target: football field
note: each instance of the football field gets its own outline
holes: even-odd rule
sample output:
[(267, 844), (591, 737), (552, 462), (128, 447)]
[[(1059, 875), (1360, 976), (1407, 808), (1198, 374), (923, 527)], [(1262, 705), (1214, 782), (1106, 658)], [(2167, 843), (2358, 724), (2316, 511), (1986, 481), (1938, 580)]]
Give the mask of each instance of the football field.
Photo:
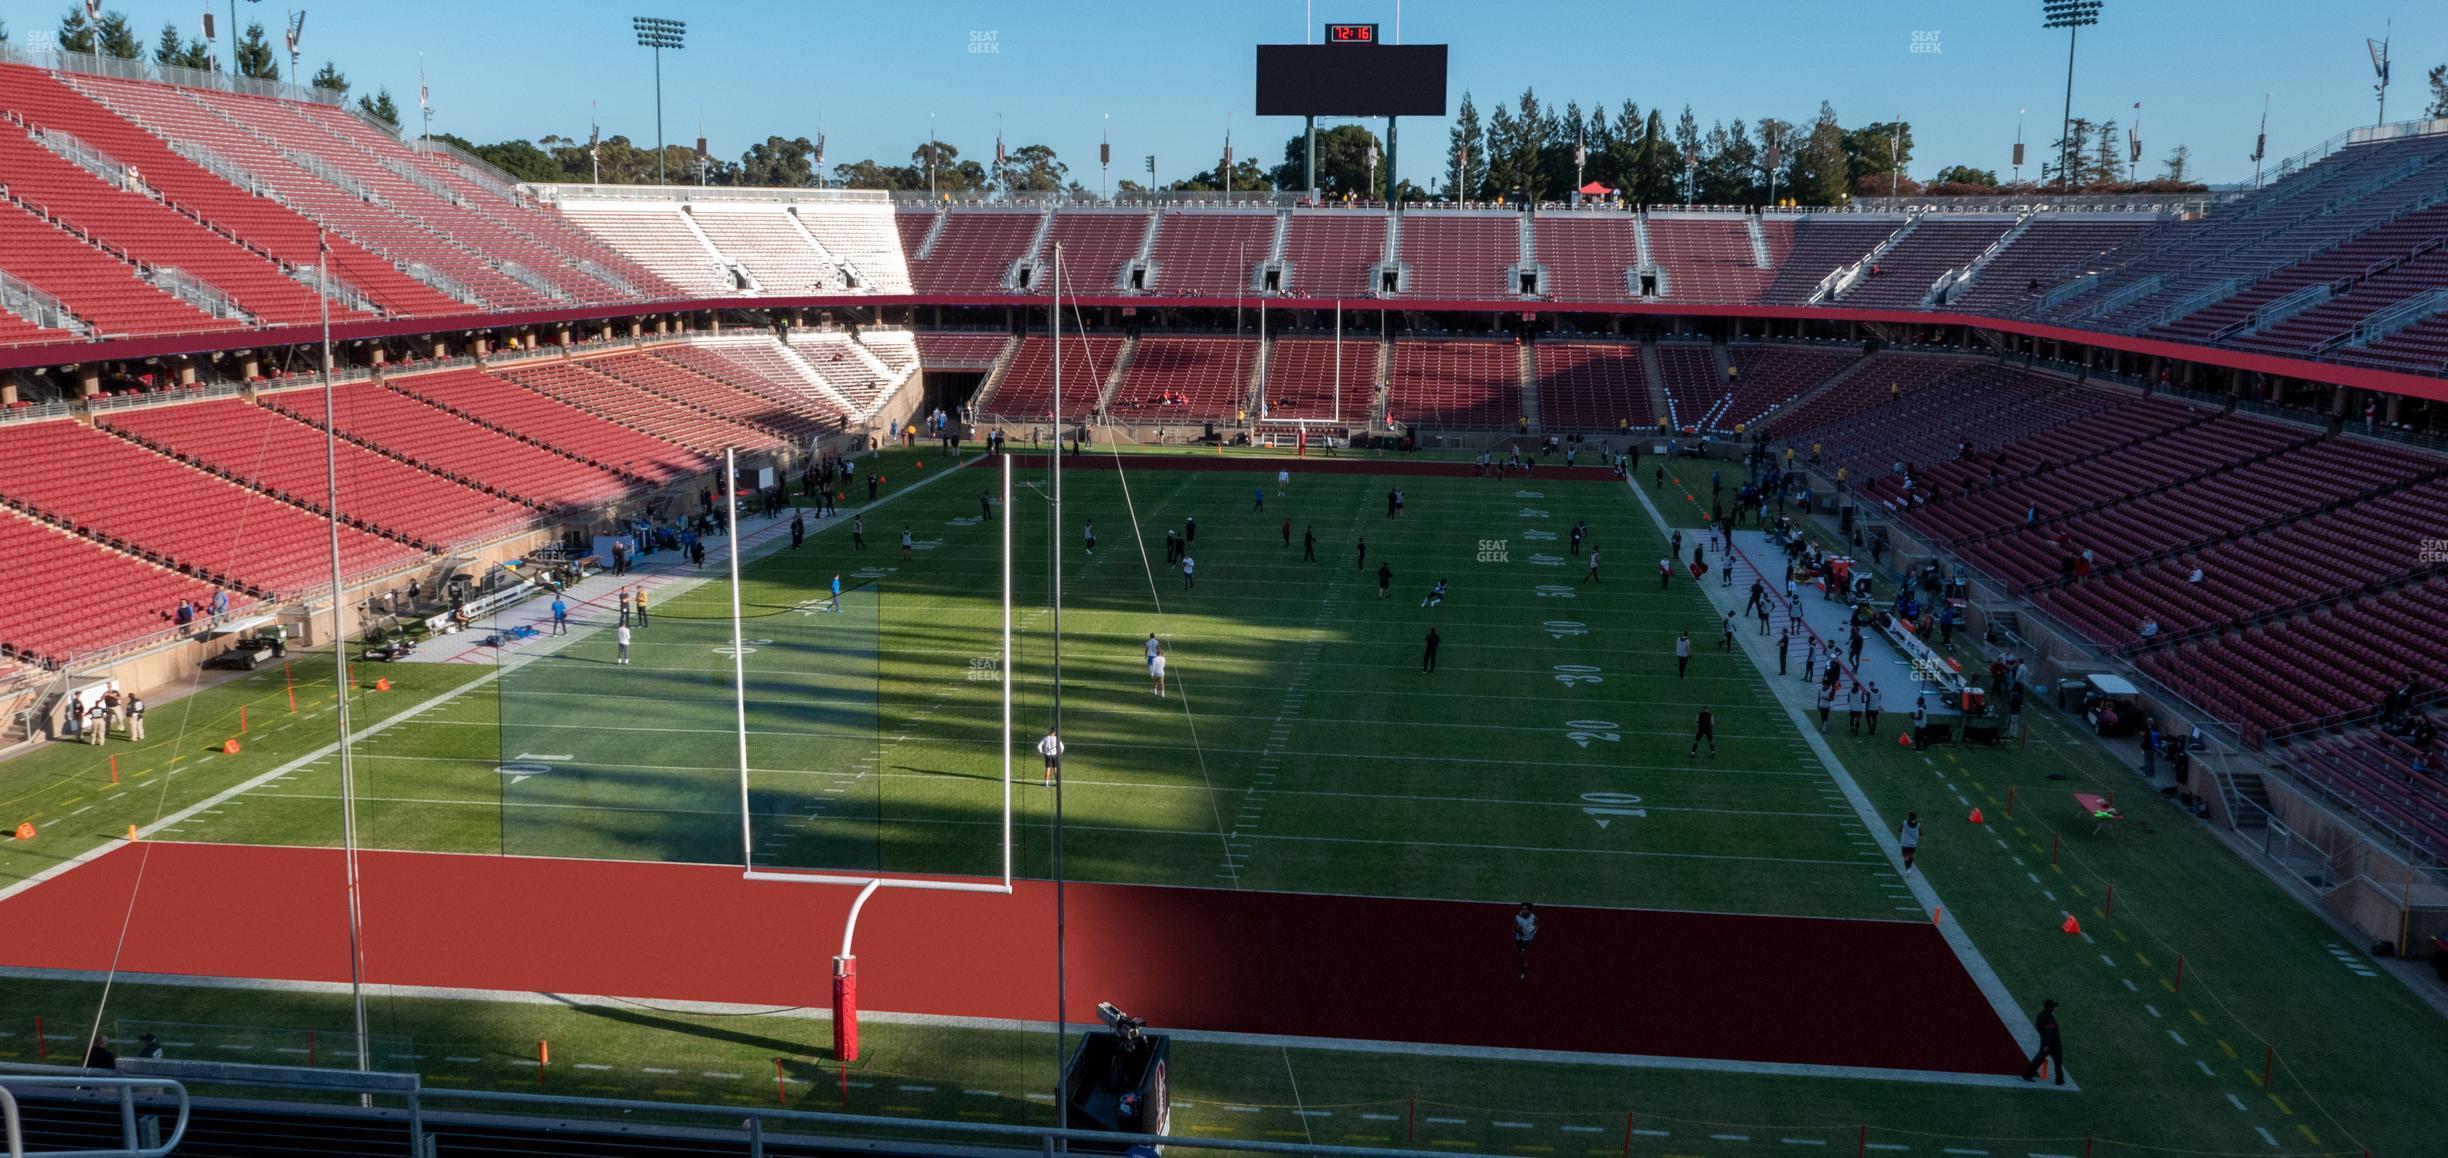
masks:
[[(579, 607), (570, 638), (521, 641), (487, 664), (392, 666), (393, 692), (359, 694), (359, 839), (376, 849), (980, 877), (999, 874), (1003, 774), (999, 592), (1004, 524), (1015, 537), (1014, 872), (1035, 883), (1054, 875), (1056, 799), (1031, 748), (1054, 718), (1050, 552), (1063, 552), (1061, 866), (1069, 881), (1486, 905), (1486, 945), (1508, 959), (1510, 906), (1774, 917), (1929, 928), (1940, 897), (1948, 968), (1982, 978), (2007, 1025), (2046, 995), (2083, 1003), (2089, 1036), (2076, 1094), (1949, 1084), (1942, 1075), (1814, 1076), (1726, 1057), (1535, 1057), (1549, 1035), (1527, 1022), (1510, 1048), (1421, 1047), (1195, 1032), (1175, 1047), (1180, 1129), (1237, 1136), (1532, 1153), (1856, 1144), (1855, 1126), (1878, 1126), (1886, 1149), (2080, 1153), (2086, 1135), (2219, 1153), (2344, 1153), (2439, 1056), (2395, 1073), (2314, 1038), (2330, 1017), (2387, 1022), (2411, 1059), (2443, 1036), (2402, 995), (2363, 987), (2280, 1006), (2268, 1001), (2318, 980), (2322, 925), (2188, 825), (2046, 862), (2059, 817), (2030, 812), (1964, 833), (1958, 793), (1990, 808), (2116, 775), (2078, 736), (2036, 728), (2029, 750), (1918, 755), (1883, 737), (1806, 734), (1756, 637), (1721, 646), (1721, 606), (1682, 569), (1660, 586), (1661, 509), (1692, 538), (1680, 491), (1546, 470), (1528, 479), (1342, 461), (1090, 456), (1067, 464), (1059, 534), (1037, 464), (1008, 508), (980, 511), (996, 472), (892, 460), (900, 491), (867, 512), (863, 552), (835, 519), (748, 561), (741, 584), (749, 789), (744, 835), (728, 586), (713, 555), (699, 585), (663, 588), (622, 665), (602, 606)], [(657, 992), (614, 1006), (387, 989), (375, 1003), (378, 1030), (409, 1039), (436, 1085), (531, 1082), (519, 1056), (545, 1035), (598, 1092), (772, 1104), (778, 1057), (788, 1097), (835, 1082), (847, 1109), (888, 1115), (1033, 1121), (1052, 1082), (1053, 1035), (1028, 1015), (1001, 1022), (876, 1011), (864, 1060), (845, 1074), (825, 1063), (821, 960), (801, 996), (754, 1017)], [(149, 837), (191, 842), (328, 846), (339, 842), (337, 760), (328, 750), (329, 668), (300, 664), (300, 716), (263, 729), (285, 688), (276, 673), (195, 697), (186, 735), (123, 754), (130, 772), (151, 761)], [(1842, 943), (1780, 933), (1745, 945), (1624, 947), (1612, 985), (1555, 997), (1699, 1025), (1743, 1018), (1744, 993), (1645, 988), (1643, 954), (1731, 952), (1787, 970), (1793, 991), (1841, 1007), (1848, 995), (1811, 991)], [(123, 984), (109, 1017), (207, 1028), (344, 1026), (346, 1000), (315, 986), (258, 992)], [(126, 823), (59, 808), (57, 858), (5, 861), (15, 881)], [(18, 1005), (92, 1006), (90, 982), (72, 969), (17, 982)], [(841, 889), (805, 889), (811, 898), (755, 917), (833, 937)], [(232, 696), (259, 713), (245, 756), (199, 757)], [(1933, 824), (1919, 883), (1898, 872), (1891, 827), (1911, 807)], [(2269, 1091), (2239, 1081), (2279, 1037), (2303, 1043)], [(1195, 584), (1165, 562), (1164, 534), (1194, 520)], [(1166, 695), (1152, 692), (1145, 655), (1151, 633), (1168, 660)], [(1955, 1024), (1914, 1026), (1909, 1000), (1890, 1012), (1906, 1037), (1957, 1033)], [(2289, 965), (2227, 947), (2234, 930), (2253, 931)], [(981, 956), (978, 987), (1034, 973)], [(1711, 710), (1718, 743), (1692, 753), (1694, 716)], [(2178, 952), (2197, 970), (2179, 994), (2163, 978)], [(605, 949), (659, 935), (647, 912)], [(2076, 941), (2055, 928), (2073, 910), (2099, 934)], [(2113, 916), (2097, 913), (2101, 875), (2121, 884)]]

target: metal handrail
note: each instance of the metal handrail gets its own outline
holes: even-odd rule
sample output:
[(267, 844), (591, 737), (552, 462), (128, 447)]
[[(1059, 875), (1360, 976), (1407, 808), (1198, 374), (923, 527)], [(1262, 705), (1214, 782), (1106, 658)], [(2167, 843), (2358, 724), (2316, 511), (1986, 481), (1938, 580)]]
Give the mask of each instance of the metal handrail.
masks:
[[(124, 1148), (101, 1150), (42, 1151), (44, 1158), (167, 1158), (183, 1139), (190, 1120), (191, 1102), (185, 1086), (172, 1079), (74, 1075), (8, 1075), (0, 1075), (0, 1130), (4, 1130), (8, 1158), (26, 1158), (19, 1107), (11, 1086), (118, 1089)], [(169, 1093), (176, 1098), (176, 1121), (170, 1136), (156, 1147), (139, 1146), (135, 1131), (134, 1094), (138, 1089)]]

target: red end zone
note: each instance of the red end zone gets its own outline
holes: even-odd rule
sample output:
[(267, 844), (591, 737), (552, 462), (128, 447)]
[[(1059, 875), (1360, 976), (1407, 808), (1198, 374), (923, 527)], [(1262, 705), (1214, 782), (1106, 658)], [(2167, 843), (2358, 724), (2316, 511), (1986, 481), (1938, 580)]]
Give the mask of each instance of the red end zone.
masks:
[[(1923, 923), (1544, 907), (1528, 980), (1518, 980), (1509, 905), (1077, 883), (1068, 890), (1070, 1015), (1081, 1020), (1103, 999), (1168, 1029), (1402, 1043), (2000, 1075), (2021, 1072), (2019, 1046), (1933, 926)], [(390, 852), (361, 853), (369, 983), (823, 1008), (851, 889), (746, 881), (731, 867)], [(341, 853), (328, 849), (153, 842), (123, 847), (0, 903), (0, 965), (82, 971), (110, 969), (131, 890), (143, 881), (117, 968), (130, 972), (327, 982), (349, 979)], [(1032, 1022), (1054, 1020), (1052, 886), (1023, 881), (1016, 896), (887, 890), (867, 907), (858, 934), (862, 1006), (870, 1011)]]

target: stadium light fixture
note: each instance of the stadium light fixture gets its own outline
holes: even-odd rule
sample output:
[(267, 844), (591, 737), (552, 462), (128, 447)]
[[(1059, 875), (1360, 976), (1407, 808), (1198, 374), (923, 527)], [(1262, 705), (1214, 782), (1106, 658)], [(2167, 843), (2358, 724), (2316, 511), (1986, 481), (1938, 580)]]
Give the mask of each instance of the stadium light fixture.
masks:
[(679, 50), (684, 47), (686, 21), (653, 17), (633, 17), (637, 45), (654, 50), (656, 119), (657, 125), (657, 163), (658, 185), (665, 181), (664, 135), (660, 70), (660, 54), (663, 49)]
[(2063, 28), (2069, 32), (2069, 51), (2064, 114), (2061, 123), (2061, 158), (2058, 172), (2061, 194), (2070, 191), (2073, 147), (2070, 134), (2071, 116), (2071, 91), (2073, 80), (2076, 38), (2080, 27), (2096, 25), (2104, 0), (2042, 0), (2044, 28), (2053, 30)]

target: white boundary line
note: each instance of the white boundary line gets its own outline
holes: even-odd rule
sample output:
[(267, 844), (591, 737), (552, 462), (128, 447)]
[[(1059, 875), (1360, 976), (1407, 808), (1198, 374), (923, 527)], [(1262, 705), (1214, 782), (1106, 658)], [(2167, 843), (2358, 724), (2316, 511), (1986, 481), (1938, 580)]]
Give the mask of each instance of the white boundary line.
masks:
[[(1803, 740), (1871, 833), (1890, 865), (1905, 882), (1925, 914), (1944, 906), (1923, 872), (1902, 872), (1900, 848), (1892, 831), (1807, 716), (1804, 707), (1788, 694), (1792, 683), (1766, 675), (1763, 667), (1759, 674), (1792, 721)], [(1991, 1005), (1996, 1015), (2027, 1054), (2037, 1051), (2038, 1032), (1966, 932), (1960, 920), (1938, 922), (1939, 933)], [(1626, 487), (1665, 535), (1669, 530), (1668, 522), (1632, 478), (1626, 478)], [(1702, 583), (1697, 585), (1713, 606), (1722, 609), (1732, 604), (1734, 588)], [(1738, 633), (1746, 653), (1758, 662), (1756, 637), (1747, 631)], [(2065, 1088), (2077, 1090), (2079, 1084), (2069, 1081)]]

